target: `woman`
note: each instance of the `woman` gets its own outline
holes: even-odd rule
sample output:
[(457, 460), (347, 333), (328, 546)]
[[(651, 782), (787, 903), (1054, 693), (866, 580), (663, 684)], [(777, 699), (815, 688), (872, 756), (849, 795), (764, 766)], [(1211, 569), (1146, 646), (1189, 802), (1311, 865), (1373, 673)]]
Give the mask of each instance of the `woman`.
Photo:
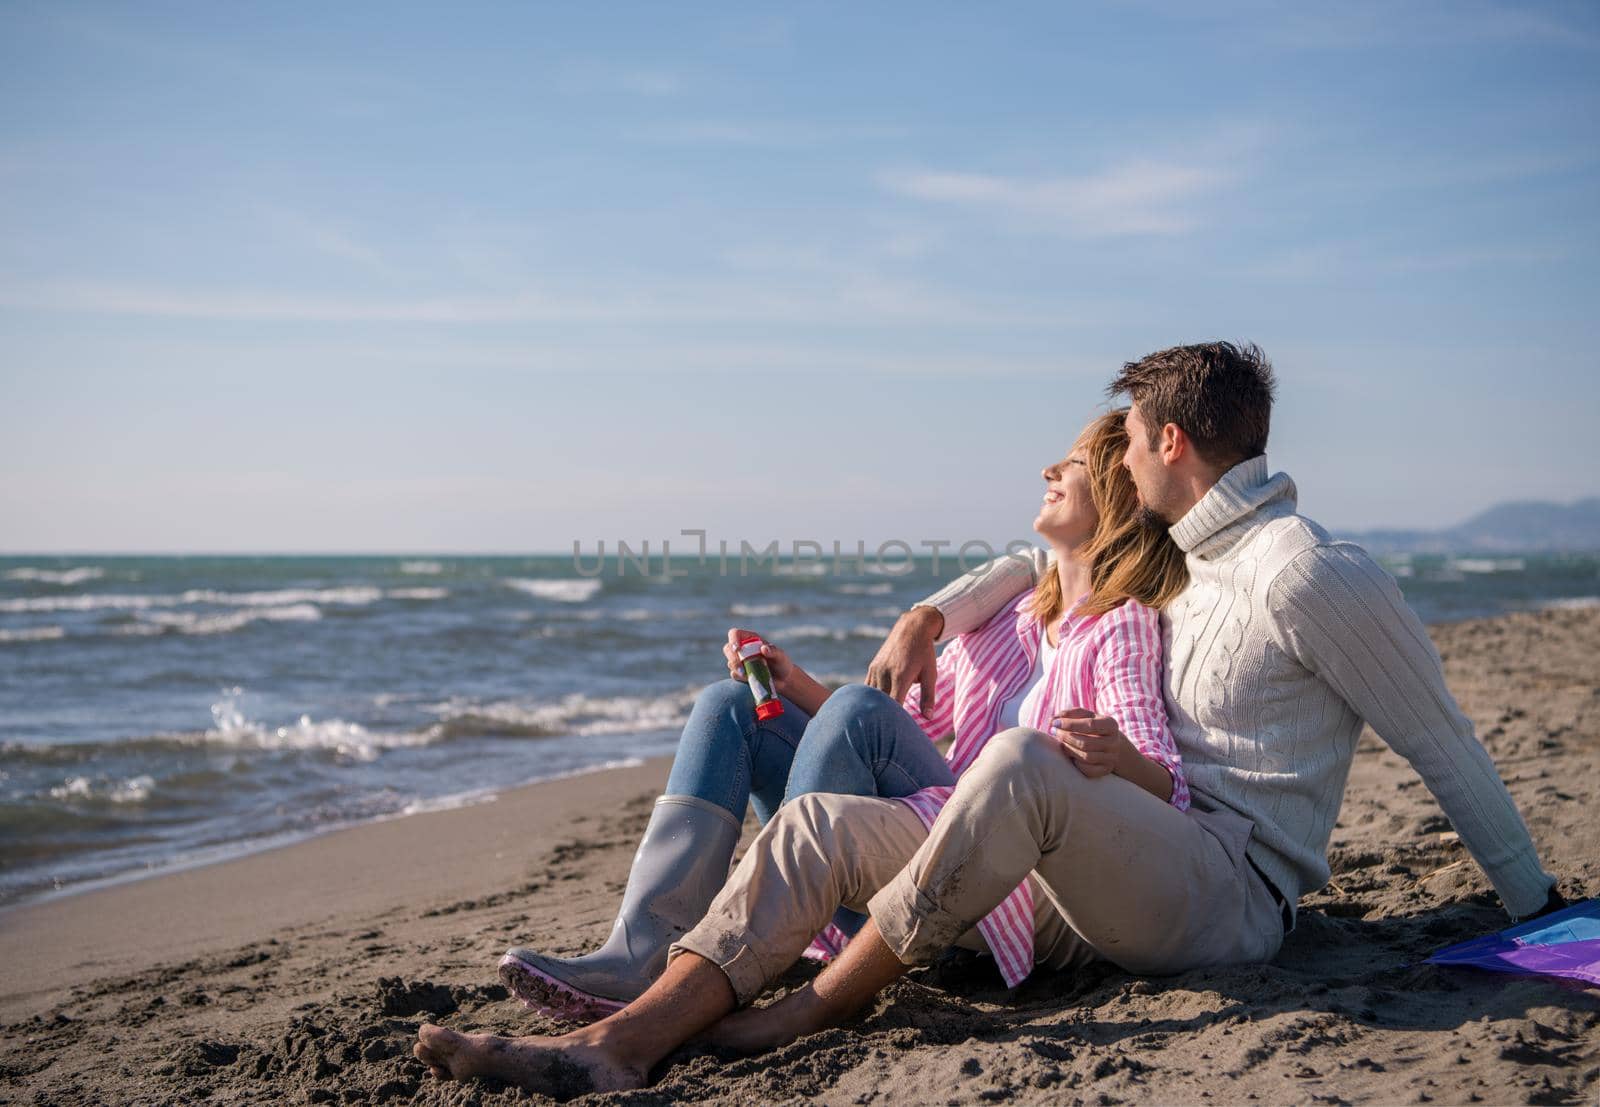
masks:
[[(764, 825), (783, 801), (811, 791), (899, 798), (954, 781), (952, 770), (915, 722), (889, 696), (860, 684), (830, 692), (771, 646), (767, 655), (785, 712), (766, 721), (756, 720), (753, 698), (732, 646), (740, 630), (733, 629), (724, 650), (733, 678), (708, 686), (697, 699), (681, 737), (664, 795), (658, 798), (633, 862), (618, 916), (603, 947), (579, 958), (558, 958), (525, 948), (512, 948), (500, 959), (500, 977), (520, 1000), (552, 1016), (584, 1023), (618, 1010), (640, 995), (664, 969), (669, 945), (697, 922), (725, 881), (748, 805)], [(862, 917), (843, 911), (835, 921), (845, 934), (859, 926)]]
[[(1137, 524), (1137, 497), (1121, 462), (1127, 441), (1120, 410), (1100, 417), (1085, 430), (1067, 458), (1042, 470), (1048, 488), (1033, 527), (1052, 549), (1055, 570), (984, 627), (951, 643), (939, 660), (935, 711), (923, 717), (915, 688), (903, 706), (864, 686), (850, 685), (830, 694), (774, 645), (765, 652), (786, 713), (764, 723), (756, 722), (748, 688), (732, 680), (703, 692), (691, 715), (669, 780), (634, 862), (621, 912), (604, 948), (570, 961), (514, 948), (501, 961), (501, 974), (516, 995), (543, 1010), (581, 1019), (615, 1010), (642, 993), (664, 967), (668, 945), (698, 921), (723, 883), (748, 796), (765, 823), (781, 799), (813, 791), (903, 798), (930, 827), (960, 772), (973, 762), (989, 736), (1013, 726), (1054, 727), (1066, 751), (1089, 777), (1115, 772), (1180, 807), (1188, 805), (1177, 754), (1168, 734), (1160, 687), (1160, 638), (1155, 610), (1183, 588), (1183, 557), (1167, 537)], [(1025, 884), (978, 928), (1010, 984), (1031, 969), (1031, 908)], [(1121, 724), (1114, 734), (1091, 733), (1081, 719), (1096, 714)], [(829, 953), (846, 938), (852, 921), (846, 913), (827, 934)], [(946, 762), (932, 744), (953, 731), (956, 737)], [(731, 648), (725, 647), (731, 671), (738, 673)]]

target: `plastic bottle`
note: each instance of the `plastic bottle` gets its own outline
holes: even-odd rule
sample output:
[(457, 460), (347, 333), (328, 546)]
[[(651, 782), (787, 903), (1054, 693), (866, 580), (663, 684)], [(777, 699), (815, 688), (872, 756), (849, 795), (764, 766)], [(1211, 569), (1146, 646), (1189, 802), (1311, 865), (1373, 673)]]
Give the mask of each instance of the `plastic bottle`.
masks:
[(741, 633), (737, 641), (737, 648), (755, 703), (756, 716), (758, 720), (766, 720), (783, 714), (783, 705), (775, 690), (769, 667), (761, 652), (764, 642), (758, 635), (746, 631)]

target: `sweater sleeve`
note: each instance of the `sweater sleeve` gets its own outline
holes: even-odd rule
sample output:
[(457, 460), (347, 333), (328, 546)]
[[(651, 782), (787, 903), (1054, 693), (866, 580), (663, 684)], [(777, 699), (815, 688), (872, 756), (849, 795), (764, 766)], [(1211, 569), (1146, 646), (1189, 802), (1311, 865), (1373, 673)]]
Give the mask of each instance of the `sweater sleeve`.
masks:
[(1167, 769), (1172, 781), (1171, 805), (1183, 811), (1189, 808), (1191, 799), (1177, 746), (1169, 728), (1162, 683), (1162, 641), (1158, 613), (1130, 599), (1102, 617), (1104, 639), (1095, 653), (1093, 673), (1097, 712), (1116, 720), (1120, 729), (1144, 757)]
[(1028, 552), (1001, 555), (955, 579), (914, 606), (932, 606), (945, 617), (940, 642), (980, 628), (1021, 592), (1036, 584), (1048, 560), (1047, 551), (1031, 547)]
[(1514, 918), (1530, 914), (1542, 908), (1554, 879), (1542, 869), (1527, 828), (1492, 761), (1446, 687), (1439, 655), (1391, 576), (1357, 545), (1341, 543), (1312, 547), (1295, 556), (1275, 578), (1269, 593), (1279, 645), (1328, 685), (1389, 745), (1406, 759), (1419, 774)]

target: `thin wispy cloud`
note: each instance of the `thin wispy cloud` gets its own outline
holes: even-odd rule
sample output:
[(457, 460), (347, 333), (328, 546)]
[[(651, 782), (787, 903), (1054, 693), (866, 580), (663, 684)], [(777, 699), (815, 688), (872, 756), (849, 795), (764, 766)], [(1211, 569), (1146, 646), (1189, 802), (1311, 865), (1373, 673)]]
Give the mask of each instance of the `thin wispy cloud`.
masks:
[(810, 147), (852, 143), (892, 141), (907, 138), (911, 133), (910, 129), (890, 124), (816, 124), (784, 120), (744, 121), (721, 119), (699, 119), (663, 122), (630, 129), (623, 136), (637, 141), (666, 144), (768, 147)]
[(616, 75), (616, 82), (620, 88), (645, 96), (654, 97), (672, 96), (682, 91), (684, 86), (683, 80), (679, 75), (667, 72), (643, 70), (622, 71)]
[[(455, 336), (413, 332), (403, 336), (367, 332), (348, 340), (321, 339), (295, 342), (295, 360), (338, 364), (353, 372), (378, 372), (445, 365), (459, 371), (569, 373), (616, 375), (772, 372), (809, 378), (819, 376), (933, 376), (953, 378), (1074, 378), (1102, 382), (1118, 360), (1085, 355), (1072, 343), (1061, 341), (1058, 352), (999, 354), (977, 340), (962, 346), (943, 340), (934, 349), (877, 349), (866, 343), (755, 342), (682, 340), (671, 344), (626, 336), (587, 336), (581, 340), (459, 341)], [(233, 371), (270, 373), (282, 365), (282, 354), (275, 349), (241, 348), (235, 343), (214, 340), (154, 346), (151, 352), (227, 366)], [(1083, 320), (1060, 317), (1052, 321), (1060, 335), (1070, 335), (1084, 325)]]
[(897, 170), (879, 174), (879, 185), (890, 193), (925, 202), (958, 206), (999, 216), (1029, 229), (1041, 229), (1076, 237), (1184, 234), (1203, 224), (1199, 201), (1235, 179), (1231, 173), (1201, 166), (1150, 161), (1132, 161), (1089, 175), (1034, 178), (938, 170)]
[(362, 67), (312, 64), (301, 60), (268, 61), (247, 43), (232, 41), (225, 43), (205, 34), (167, 35), (152, 33), (138, 21), (125, 20), (81, 6), (40, 7), (43, 19), (60, 34), (79, 40), (115, 60), (131, 60), (188, 76), (194, 82), (237, 95), (242, 87), (256, 94), (279, 97), (315, 95), (325, 113), (346, 118), (373, 118), (384, 114), (390, 104), (410, 97), (416, 82), (400, 74), (379, 73)]
[(352, 231), (334, 221), (273, 205), (262, 205), (260, 211), (263, 222), (282, 238), (296, 243), (311, 253), (356, 267), (388, 280), (400, 279), (410, 275), (390, 261), (382, 250), (361, 239)]
[(1541, 269), (1566, 263), (1578, 255), (1574, 247), (1557, 243), (1538, 243), (1425, 250), (1372, 239), (1350, 239), (1310, 245), (1260, 260), (1243, 269), (1251, 275), (1270, 279), (1312, 283), (1333, 280), (1370, 280), (1376, 275), (1394, 275), (1440, 273), (1478, 269), (1495, 271)]
[(620, 93), (653, 99), (674, 97), (684, 92), (689, 84), (683, 73), (671, 69), (640, 66), (628, 67), (597, 61), (569, 62), (557, 70), (554, 79), (557, 89), (569, 94), (582, 95), (601, 93)]
[(798, 26), (796, 17), (791, 13), (761, 13), (742, 12), (726, 19), (716, 33), (720, 41), (729, 47), (744, 50), (785, 48), (793, 43)]
[(1600, 49), (1600, 31), (1593, 4), (1560, 6), (1482, 2), (1478, 0), (1420, 0), (1399, 5), (1388, 0), (1351, 0), (1335, 5), (1285, 5), (1268, 0), (1247, 0), (1199, 5), (1168, 0), (1146, 0), (1138, 6), (1166, 18), (1225, 28), (1236, 41), (1286, 49), (1315, 51), (1427, 46), (1434, 48), (1483, 45), (1553, 47), (1588, 51)]
[(911, 281), (864, 272), (849, 278), (790, 287), (774, 280), (757, 287), (744, 282), (668, 282), (631, 289), (614, 286), (586, 295), (527, 288), (498, 296), (424, 296), (390, 299), (359, 299), (246, 290), (231, 291), (89, 281), (0, 286), (0, 307), (82, 314), (233, 322), (462, 325), (506, 323), (630, 324), (664, 323), (885, 325), (915, 323), (926, 325), (1015, 325), (1057, 321), (1058, 315), (1021, 307), (988, 304)]

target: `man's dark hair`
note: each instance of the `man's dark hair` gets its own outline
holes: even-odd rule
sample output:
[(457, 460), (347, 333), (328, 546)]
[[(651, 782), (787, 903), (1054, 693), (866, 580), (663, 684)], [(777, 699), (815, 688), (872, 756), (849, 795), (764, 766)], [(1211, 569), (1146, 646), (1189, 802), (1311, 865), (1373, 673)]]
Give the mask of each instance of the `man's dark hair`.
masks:
[(1237, 345), (1221, 341), (1168, 348), (1126, 364), (1107, 390), (1112, 397), (1126, 394), (1138, 407), (1154, 447), (1164, 424), (1176, 424), (1191, 439), (1200, 457), (1215, 465), (1230, 466), (1266, 452), (1275, 384), (1274, 372), (1264, 352), (1254, 344)]

